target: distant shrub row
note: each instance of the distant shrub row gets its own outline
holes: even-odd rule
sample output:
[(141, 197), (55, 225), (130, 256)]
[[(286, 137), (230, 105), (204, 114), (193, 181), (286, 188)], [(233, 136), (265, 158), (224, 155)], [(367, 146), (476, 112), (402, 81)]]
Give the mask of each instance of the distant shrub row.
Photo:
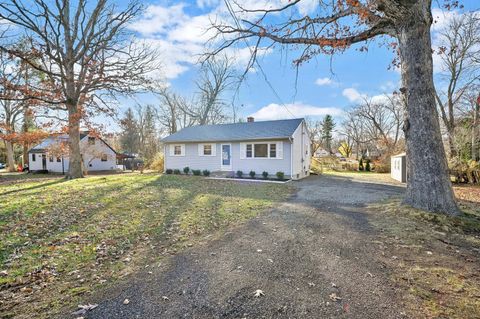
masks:
[[(208, 170), (190, 170), (190, 168), (189, 167), (185, 167), (183, 170), (183, 172), (185, 175), (189, 175), (191, 171), (191, 173), (196, 176), (199, 176), (203, 174), (204, 176), (208, 176), (210, 175), (210, 171)], [(165, 173), (170, 175), (171, 174), (179, 175), (182, 174), (180, 170), (178, 169), (167, 169), (166, 168)]]

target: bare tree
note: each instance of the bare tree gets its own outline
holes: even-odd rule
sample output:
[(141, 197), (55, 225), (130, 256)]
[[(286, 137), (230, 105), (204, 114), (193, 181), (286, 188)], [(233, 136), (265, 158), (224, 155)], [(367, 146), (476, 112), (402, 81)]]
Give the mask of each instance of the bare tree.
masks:
[(403, 115), (404, 109), (400, 97), (396, 94), (393, 95), (383, 95), (381, 99), (364, 98), (362, 103), (353, 108), (353, 116), (357, 116), (363, 119), (364, 123), (363, 128), (367, 131), (363, 133), (368, 134), (370, 141), (377, 141), (377, 149), (384, 148), (386, 153), (390, 154), (394, 151), (401, 134), (401, 130), (403, 125)]
[(294, 61), (298, 65), (320, 53), (330, 54), (344, 51), (353, 44), (364, 42), (379, 36), (387, 36), (398, 40), (398, 52), (401, 63), (402, 87), (401, 91), (406, 101), (406, 116), (404, 128), (406, 138), (408, 170), (409, 175), (404, 203), (426, 210), (454, 214), (459, 212), (452, 190), (445, 153), (443, 148), (439, 120), (436, 113), (430, 28), (432, 23), (431, 0), (372, 0), (351, 0), (327, 2), (319, 1), (311, 14), (305, 16), (298, 8), (299, 0), (290, 1), (286, 4), (268, 6), (270, 9), (248, 9), (235, 1), (225, 1), (233, 19), (219, 21), (213, 27), (218, 33), (219, 44), (211, 54), (214, 55), (236, 44), (251, 47), (252, 57), (249, 67), (256, 63), (256, 56), (262, 46), (273, 47), (275, 43), (303, 48), (301, 55)]
[[(217, 58), (213, 58), (204, 62), (201, 66), (198, 80), (196, 81), (197, 91), (191, 99), (185, 97), (165, 88), (161, 88), (156, 92), (160, 99), (160, 105), (158, 111), (158, 117), (161, 124), (166, 130), (168, 134), (173, 134), (179, 129), (194, 125), (218, 124), (227, 121), (230, 117), (227, 110), (232, 103), (225, 99), (226, 92), (234, 87), (238, 78), (231, 62), (224, 56)], [(231, 107), (233, 120), (235, 120), (236, 114), (236, 106)]]
[[(221, 57), (209, 59), (202, 64), (200, 72), (200, 76), (196, 83), (198, 92), (192, 103), (188, 104), (180, 104), (182, 111), (195, 120), (195, 123), (200, 125), (213, 124), (224, 122), (228, 116), (224, 113), (228, 103), (223, 98), (223, 94), (232, 87), (236, 81), (237, 77), (230, 61), (225, 55)], [(182, 107), (182, 105), (187, 107)]]
[[(458, 151), (455, 145), (455, 138), (456, 118), (458, 114), (458, 107), (463, 96), (470, 86), (480, 79), (480, 59), (478, 59), (480, 43), (480, 14), (473, 12), (453, 17), (445, 29), (441, 32), (440, 36), (442, 41), (440, 45), (439, 54), (446, 73), (439, 80), (446, 80), (446, 88), (443, 90), (441, 85), (436, 88), (436, 99), (442, 120), (447, 132), (449, 145), (449, 154), (450, 158), (457, 156)], [(443, 85), (444, 81), (438, 81)]]
[(136, 44), (126, 29), (127, 24), (142, 11), (139, 2), (131, 2), (122, 9), (107, 0), (101, 0), (91, 3), (86, 0), (77, 0), (74, 4), (67, 0), (61, 0), (52, 2), (45, 0), (37, 0), (25, 2), (21, 0), (8, 0), (0, 2), (0, 18), (20, 27), (37, 52), (38, 63), (32, 63), (21, 50), (13, 50), (1, 45), (1, 49), (20, 58), (44, 74), (55, 94), (45, 99), (52, 104), (52, 109), (68, 112), (69, 146), (69, 178), (83, 177), (80, 150), (80, 120), (87, 115), (89, 106), (95, 108), (97, 112), (111, 112), (113, 108), (105, 102), (108, 96), (113, 97), (117, 94), (128, 94), (138, 91), (147, 83), (146, 75), (158, 66), (154, 65), (155, 54), (144, 45)]
[(306, 119), (306, 122), (311, 143), (311, 155), (314, 156), (316, 151), (322, 147), (322, 121), (318, 120), (310, 119)]

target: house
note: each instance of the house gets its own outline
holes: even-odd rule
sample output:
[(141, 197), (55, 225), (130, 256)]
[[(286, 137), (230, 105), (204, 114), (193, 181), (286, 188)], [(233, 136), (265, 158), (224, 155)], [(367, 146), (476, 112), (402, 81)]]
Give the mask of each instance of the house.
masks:
[[(69, 168), (68, 145), (69, 137), (65, 134), (53, 134), (37, 145), (33, 147), (28, 151), (29, 161), (29, 171), (46, 171), (50, 172), (63, 173), (67, 172)], [(115, 170), (117, 167), (116, 162), (117, 158), (117, 154), (114, 149), (107, 144), (104, 140), (87, 132), (80, 133), (80, 149), (85, 171), (100, 171)]]
[(391, 177), (396, 180), (401, 182), (404, 183), (407, 181), (407, 174), (406, 157), (406, 153), (400, 153), (402, 154), (395, 155), (391, 157)]
[(318, 148), (314, 153), (314, 157), (316, 158), (320, 158), (330, 156), (330, 152), (329, 152), (322, 148)]
[(241, 170), (245, 175), (254, 170), (259, 176), (265, 171), (273, 176), (278, 172), (283, 172), (285, 176), (294, 179), (300, 179), (309, 175), (310, 161), (310, 141), (305, 120), (301, 118), (297, 119), (265, 121), (256, 122), (250, 116), (245, 123), (240, 123), (194, 126), (183, 129), (163, 139), (165, 156), (165, 169), (182, 169), (187, 166), (191, 169), (208, 170), (214, 172), (228, 172), (232, 173)]

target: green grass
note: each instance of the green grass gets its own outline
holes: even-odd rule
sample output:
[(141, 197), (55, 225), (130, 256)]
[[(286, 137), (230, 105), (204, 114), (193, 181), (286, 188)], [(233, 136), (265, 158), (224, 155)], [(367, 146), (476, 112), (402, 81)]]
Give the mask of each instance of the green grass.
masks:
[[(478, 254), (474, 251), (480, 251), (480, 204), (474, 208), (462, 199), (459, 204), (464, 211), (464, 215), (453, 217), (427, 212), (401, 205), (399, 200), (391, 200), (386, 202), (369, 205), (369, 220), (374, 227), (380, 230), (383, 238), (381, 242), (385, 247), (386, 257), (383, 262), (391, 268), (391, 276), (396, 286), (407, 292), (405, 296), (406, 306), (413, 314), (430, 318), (480, 318), (480, 280), (478, 276)], [(396, 259), (388, 258), (394, 255)]]
[(13, 178), (0, 179), (0, 217), (0, 271), (6, 271), (7, 275), (0, 276), (0, 300), (5, 301), (0, 308), (0, 317), (28, 317), (28, 313), (39, 313), (39, 317), (49, 317), (64, 307), (80, 301), (81, 296), (94, 290), (99, 284), (110, 283), (149, 263), (156, 261), (187, 246), (193, 245), (207, 235), (219, 233), (228, 226), (250, 219), (289, 195), (291, 189), (287, 185), (255, 183), (250, 184), (204, 179), (199, 177), (161, 176), (154, 174), (124, 174), (120, 175), (96, 176), (69, 181), (56, 177), (33, 178), (19, 174)]

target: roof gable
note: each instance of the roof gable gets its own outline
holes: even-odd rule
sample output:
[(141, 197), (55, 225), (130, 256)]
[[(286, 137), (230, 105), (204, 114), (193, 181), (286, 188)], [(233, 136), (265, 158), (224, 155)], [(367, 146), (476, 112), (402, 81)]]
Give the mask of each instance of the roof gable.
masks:
[(185, 128), (161, 140), (166, 143), (177, 142), (195, 142), (218, 141), (235, 141), (290, 138), (298, 127), (302, 122), (303, 118), (298, 119), (263, 121), (227, 124), (207, 125), (200, 125)]

